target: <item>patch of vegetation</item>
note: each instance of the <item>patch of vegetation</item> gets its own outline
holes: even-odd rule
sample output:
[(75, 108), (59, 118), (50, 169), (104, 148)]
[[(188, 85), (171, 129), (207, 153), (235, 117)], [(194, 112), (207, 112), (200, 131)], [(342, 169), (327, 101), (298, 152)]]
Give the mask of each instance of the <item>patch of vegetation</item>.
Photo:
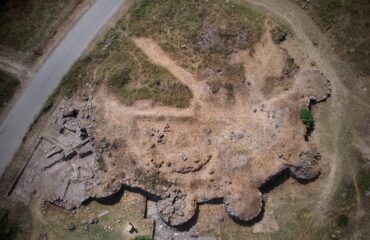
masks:
[(1, 70), (0, 71), (0, 109), (1, 109), (10, 101), (20, 84), (19, 80), (14, 77), (8, 73)]
[(98, 169), (104, 172), (107, 172), (107, 169), (105, 161), (103, 157), (101, 156), (97, 159)]
[(77, 61), (66, 75), (57, 91), (63, 95), (69, 97), (78, 91), (83, 91), (87, 84), (94, 85), (100, 85), (106, 78), (109, 90), (116, 94), (124, 104), (130, 105), (139, 100), (144, 100), (148, 99), (152, 100), (156, 103), (162, 105), (184, 108), (189, 106), (192, 94), (188, 87), (184, 85), (165, 69), (159, 66), (152, 64), (147, 58), (136, 46), (126, 34), (123, 29), (115, 28), (110, 31), (98, 44), (93, 52)]
[(138, 0), (130, 11), (131, 16), (127, 28), (131, 35), (138, 37), (150, 37), (156, 40), (160, 45), (164, 49), (172, 54), (182, 66), (199, 75), (201, 79), (205, 79), (208, 81), (214, 81), (235, 83), (244, 81), (244, 69), (242, 65), (238, 64), (232, 65), (229, 60), (231, 54), (239, 50), (243, 50), (253, 48), (254, 44), (259, 41), (263, 32), (264, 14), (251, 9), (247, 4), (232, 1), (228, 2), (221, 0), (210, 1), (180, 0), (173, 1), (169, 0)]
[[(369, 32), (370, 25), (368, 18), (370, 7), (370, 2), (366, 0), (352, 0), (348, 1), (340, 0), (311, 0), (308, 6), (308, 11), (315, 21), (323, 30), (328, 32), (337, 53), (346, 58), (351, 64), (357, 67), (365, 73), (370, 75), (370, 59), (368, 56), (368, 50), (370, 46), (370, 30)], [(352, 81), (349, 85), (354, 85)]]
[(348, 225), (349, 224), (349, 220), (348, 216), (344, 214), (340, 214), (336, 219), (336, 226), (340, 227), (344, 227)]
[(345, 1), (341, 0), (312, 0), (311, 3), (316, 15), (317, 15), (317, 19), (319, 23), (322, 27), (327, 28), (336, 23), (340, 17), (344, 6), (345, 6)]
[(29, 0), (25, 1), (19, 0), (0, 0), (0, 45), (4, 45), (22, 51), (38, 46), (53, 35), (56, 25), (58, 19), (64, 19), (71, 12), (62, 10), (68, 9), (72, 9), (79, 4), (81, 0), (66, 1), (54, 0)]
[(227, 83), (219, 81), (215, 80), (217, 81), (208, 81), (206, 82), (210, 89), (213, 94), (217, 94), (221, 88), (223, 88), (227, 91), (227, 95), (229, 99), (232, 99), (234, 96), (234, 86), (232, 83), (226, 82)]
[(288, 35), (288, 30), (285, 26), (281, 25), (277, 25), (279, 26), (274, 27), (271, 32), (272, 39), (276, 44), (280, 44), (280, 43), (285, 41)]
[(358, 180), (358, 184), (361, 192), (362, 193), (364, 194), (366, 191), (370, 191), (370, 172), (367, 170), (365, 170), (361, 169), (357, 175)]
[[(120, 62), (120, 66), (108, 79), (108, 86), (111, 91), (116, 93), (123, 102), (130, 105), (139, 100), (150, 99), (159, 104), (181, 108), (187, 107), (191, 104), (189, 100), (193, 97), (190, 90), (165, 69), (151, 63), (146, 57), (132, 42), (129, 38), (124, 36), (119, 39), (120, 45), (119, 54), (125, 56), (131, 56)], [(115, 51), (112, 56), (117, 54)]]
[(55, 94), (50, 94), (52, 95), (49, 95), (47, 99), (44, 103), (42, 108), (42, 112), (46, 112), (50, 110), (52, 107), (55, 101), (55, 96), (56, 98)]
[(0, 208), (0, 239), (13, 239), (12, 234), (12, 230), (13, 230), (9, 221), (8, 214), (9, 216), (9, 211), (6, 209)]
[(149, 236), (137, 236), (131, 239), (132, 240), (151, 240), (151, 237)]
[(293, 76), (300, 67), (295, 63), (295, 59), (288, 55), (286, 61), (286, 65), (284, 69), (284, 73), (283, 73), (285, 77), (289, 77)]
[(88, 230), (84, 230), (83, 227), (77, 226), (74, 231), (70, 231), (65, 228), (67, 227), (60, 223), (48, 223), (46, 226), (46, 230), (48, 238), (53, 239), (74, 240), (78, 239), (79, 240), (118, 240), (122, 239), (122, 234), (117, 231), (108, 231), (104, 230), (104, 226), (100, 224), (95, 224), (89, 225)]
[(88, 78), (88, 68), (91, 64), (92, 66), (94, 52), (88, 55), (89, 56), (84, 57), (76, 62), (71, 68), (67, 74), (63, 77), (61, 84), (57, 90), (56, 92), (62, 94), (62, 95), (67, 97), (71, 97), (73, 93), (75, 93), (78, 89), (83, 87), (89, 79)]
[(305, 125), (307, 129), (313, 129), (314, 125), (314, 121), (312, 113), (308, 108), (301, 108), (299, 112), (300, 116), (301, 119), (303, 124)]

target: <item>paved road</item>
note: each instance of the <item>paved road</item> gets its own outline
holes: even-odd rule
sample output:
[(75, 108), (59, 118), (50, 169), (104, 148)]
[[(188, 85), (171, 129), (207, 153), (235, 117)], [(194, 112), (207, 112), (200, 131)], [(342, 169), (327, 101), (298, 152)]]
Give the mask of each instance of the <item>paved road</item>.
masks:
[(0, 126), (0, 176), (12, 159), (15, 153), (21, 145), (22, 141), (35, 117), (40, 111), (47, 98), (59, 84), (64, 75), (81, 54), (81, 53), (93, 39), (101, 28), (119, 8), (123, 4), (125, 0), (97, 0), (95, 4), (83, 15), (75, 26), (70, 30), (62, 41), (53, 52), (34, 77), (29, 83), (27, 87), (13, 107), (4, 119)]

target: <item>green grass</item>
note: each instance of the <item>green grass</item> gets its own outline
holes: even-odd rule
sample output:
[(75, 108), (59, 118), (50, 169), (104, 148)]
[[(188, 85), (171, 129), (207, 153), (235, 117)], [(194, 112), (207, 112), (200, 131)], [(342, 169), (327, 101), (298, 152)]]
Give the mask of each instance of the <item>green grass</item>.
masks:
[(312, 113), (309, 109), (305, 108), (301, 108), (299, 112), (300, 113), (300, 117), (302, 121), (302, 122), (306, 127), (308, 129), (312, 129), (314, 126), (314, 121)]
[[(370, 2), (367, 0), (352, 0), (348, 1), (342, 0), (311, 0), (309, 7), (308, 12), (316, 23), (320, 26), (323, 31), (328, 31), (329, 38), (336, 51), (342, 59), (346, 60), (358, 70), (362, 71), (366, 74), (370, 74), (370, 59), (368, 54), (368, 50), (370, 46), (370, 36), (368, 16), (370, 9)], [(349, 86), (354, 86), (353, 82), (350, 82)]]
[(151, 240), (151, 237), (149, 236), (138, 236), (131, 239), (132, 240)]
[[(124, 36), (119, 39), (119, 48), (111, 54), (114, 59), (119, 59), (120, 66), (116, 68), (113, 66), (116, 70), (112, 70), (112, 74), (108, 78), (108, 86), (111, 91), (117, 94), (123, 102), (130, 105), (131, 104), (138, 100), (150, 99), (159, 104), (181, 108), (187, 107), (189, 106), (192, 95), (188, 87), (179, 82), (178, 80), (165, 69), (159, 66), (152, 64), (146, 57), (133, 43), (128, 37)], [(112, 65), (108, 67), (112, 69)]]
[(199, 75), (201, 79), (206, 79), (210, 81), (229, 82), (233, 83), (237, 82), (244, 81), (244, 70), (243, 65), (239, 64), (233, 65), (229, 63), (229, 57), (233, 52), (252, 48), (259, 41), (263, 32), (264, 14), (251, 9), (248, 5), (231, 1), (227, 3), (221, 0), (212, 1), (180, 0), (173, 1), (171, 0), (138, 0), (134, 5), (130, 11), (130, 20), (126, 25), (131, 35), (138, 37), (150, 37), (160, 44), (160, 46), (172, 55), (182, 66)]
[(20, 84), (19, 80), (14, 77), (8, 73), (1, 70), (0, 71), (0, 109), (4, 108), (9, 101), (10, 101)]
[(104, 231), (104, 225), (99, 224), (89, 225), (88, 230), (84, 230), (82, 226), (78, 225), (74, 231), (69, 231), (66, 227), (61, 224), (50, 223), (46, 225), (46, 230), (51, 239), (55, 239), (74, 240), (78, 239), (79, 240), (107, 240), (105, 239), (114, 240), (118, 240), (122, 239), (121, 234), (117, 231)]
[[(114, 93), (125, 105), (130, 105), (139, 100), (144, 100), (148, 99), (153, 100), (156, 104), (183, 108), (189, 106), (192, 95), (188, 87), (184, 85), (165, 69), (159, 66), (152, 64), (147, 58), (135, 45), (122, 29), (118, 27), (113, 29), (103, 38), (92, 52), (75, 63), (63, 80), (58, 90), (59, 93), (70, 98), (75, 93), (82, 92), (88, 83), (94, 85), (98, 85), (107, 80), (107, 84), (110, 91)], [(104, 45), (107, 40), (110, 44)]]
[(220, 0), (210, 2), (190, 0), (158, 1), (139, 0), (135, 2), (129, 12), (129, 21), (124, 17), (115, 28), (111, 29), (90, 54), (77, 61), (63, 80), (58, 92), (65, 96), (70, 97), (74, 94), (82, 93), (87, 84), (98, 85), (106, 82), (109, 90), (113, 93), (126, 105), (130, 105), (139, 100), (152, 100), (155, 104), (182, 108), (189, 107), (192, 96), (191, 91), (165, 69), (151, 63), (147, 58), (135, 45), (130, 37), (151, 37), (175, 59), (185, 67), (209, 81), (220, 82), (219, 86), (225, 88), (231, 97), (233, 93), (234, 83), (244, 82), (244, 66), (240, 64), (229, 64), (229, 58), (232, 53), (239, 50), (252, 48), (260, 38), (263, 32), (264, 15), (253, 10), (244, 4), (226, 3)]
[(107, 172), (107, 167), (104, 159), (101, 155), (97, 160), (97, 162), (99, 170), (104, 171), (102, 172)]
[(312, 8), (316, 16), (316, 19), (320, 26), (324, 28), (328, 28), (330, 27), (338, 21), (345, 5), (345, 1), (343, 0), (313, 0), (312, 2), (311, 0)]
[(82, 0), (74, 0), (70, 1), (60, 0), (28, 0), (24, 1), (20, 0), (2, 0), (0, 3), (0, 45), (4, 45), (22, 51), (38, 46), (53, 35), (56, 21), (59, 19), (64, 19), (71, 12), (67, 11), (63, 12), (62, 9), (73, 9)]

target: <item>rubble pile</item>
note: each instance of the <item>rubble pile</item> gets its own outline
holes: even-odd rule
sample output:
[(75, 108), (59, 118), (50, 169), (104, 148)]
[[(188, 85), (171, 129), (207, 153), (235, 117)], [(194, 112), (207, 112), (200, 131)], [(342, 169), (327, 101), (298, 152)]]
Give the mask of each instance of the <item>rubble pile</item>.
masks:
[(77, 108), (72, 106), (72, 103), (63, 99), (56, 108), (43, 133), (41, 140), (30, 159), (28, 164), (13, 191), (11, 195), (27, 203), (34, 194), (43, 200), (68, 209), (74, 208), (90, 198), (91, 194), (90, 190), (99, 185), (102, 177), (102, 173), (98, 168), (96, 161), (99, 155), (96, 153), (95, 138), (90, 133), (83, 123), (81, 111)]

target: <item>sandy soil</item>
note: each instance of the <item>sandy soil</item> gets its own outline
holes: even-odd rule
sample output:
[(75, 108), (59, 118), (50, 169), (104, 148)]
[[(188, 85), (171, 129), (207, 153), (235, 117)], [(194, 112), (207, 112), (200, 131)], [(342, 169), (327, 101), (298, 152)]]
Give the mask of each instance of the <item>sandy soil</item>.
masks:
[[(309, 64), (303, 64), (298, 72), (290, 71), (287, 66), (289, 57), (286, 47), (277, 45), (272, 42), (269, 30), (266, 34), (252, 52), (238, 52), (230, 59), (235, 63), (243, 63), (246, 69), (245, 76), (246, 81), (236, 88), (232, 99), (224, 90), (213, 95), (206, 83), (181, 67), (174, 61), (151, 39), (134, 39), (135, 44), (143, 51), (152, 62), (167, 69), (193, 92), (193, 98), (190, 108), (182, 110), (142, 104), (129, 107), (123, 106), (102, 87), (95, 101), (101, 115), (102, 122), (96, 129), (96, 134), (102, 138), (106, 137), (119, 145), (106, 156), (109, 174), (105, 182), (107, 188), (119, 188), (120, 184), (137, 187), (158, 196), (162, 199), (158, 204), (159, 212), (169, 225), (180, 225), (191, 219), (195, 213), (197, 204), (215, 199), (222, 199), (230, 216), (243, 220), (250, 220), (259, 215), (262, 205), (262, 196), (259, 189), (265, 182), (285, 169), (290, 169), (297, 178), (315, 178), (319, 170), (315, 159), (316, 147), (305, 140), (305, 128), (299, 118), (298, 109), (310, 106), (310, 99), (320, 101), (330, 96), (330, 85), (328, 80), (320, 71), (311, 68)], [(173, 213), (168, 213), (168, 201), (179, 202)], [(166, 196), (171, 191), (184, 193), (179, 196), (170, 194)], [(306, 161), (312, 163), (311, 167), (305, 168)], [(156, 186), (147, 186), (154, 181)], [(266, 23), (268, 30), (271, 23)]]
[[(367, 103), (355, 96), (342, 84), (343, 76), (348, 76), (349, 71), (331, 50), (329, 42), (309, 17), (288, 0), (275, 1), (265, 0), (247, 1), (263, 8), (285, 20), (293, 28), (294, 37), (281, 45), (274, 44), (268, 33), (255, 48), (253, 54), (247, 51), (235, 53), (230, 61), (244, 64), (246, 82), (236, 88), (232, 99), (222, 90), (214, 96), (204, 81), (180, 66), (152, 40), (146, 38), (134, 39), (135, 43), (152, 62), (167, 69), (184, 84), (190, 88), (194, 96), (190, 108), (184, 109), (154, 106), (150, 101), (140, 101), (130, 107), (123, 106), (105, 87), (101, 87), (94, 99), (99, 121), (95, 130), (98, 138), (106, 137), (115, 147), (104, 155), (109, 174), (96, 194), (102, 196), (109, 195), (124, 186), (139, 188), (147, 195), (161, 198), (157, 205), (164, 221), (171, 225), (180, 225), (193, 217), (199, 204), (215, 199), (225, 205), (227, 213), (233, 218), (247, 220), (260, 215), (262, 199), (267, 203), (263, 220), (254, 226), (252, 231), (256, 233), (277, 232), (281, 221), (279, 214), (281, 202), (292, 201), (290, 207), (294, 206), (294, 199), (309, 198), (310, 193), (320, 193), (315, 198), (304, 200), (314, 207), (312, 215), (322, 216), (329, 208), (343, 172), (339, 147), (340, 129), (326, 128), (340, 125), (344, 115), (340, 110), (350, 97), (365, 107)], [(303, 186), (290, 179), (282, 192), (282, 187), (262, 196), (260, 189), (263, 184), (284, 169), (292, 170), (300, 165), (302, 152), (315, 150), (321, 153), (321, 159), (314, 169), (315, 173), (321, 170), (320, 180), (311, 185)], [(311, 95), (318, 99), (325, 99), (331, 92), (331, 98), (325, 103), (312, 106), (317, 122), (312, 136), (307, 143), (304, 138), (305, 129), (300, 121), (297, 109), (309, 105)], [(207, 232), (207, 224), (212, 229), (211, 223), (223, 222), (224, 206), (200, 205), (201, 216), (199, 220), (202, 226), (201, 230)], [(286, 62), (292, 56), (300, 69), (285, 77)], [(169, 200), (176, 205), (172, 213), (168, 213)], [(358, 188), (356, 183), (357, 207), (361, 206)], [(366, 150), (366, 145), (359, 138), (356, 143)], [(222, 225), (231, 223), (225, 220), (218, 228), (220, 236)], [(317, 40), (320, 44), (316, 47), (312, 40)], [(355, 180), (355, 169), (350, 169)], [(307, 228), (315, 224), (315, 219)], [(284, 213), (290, 216), (294, 213)]]

